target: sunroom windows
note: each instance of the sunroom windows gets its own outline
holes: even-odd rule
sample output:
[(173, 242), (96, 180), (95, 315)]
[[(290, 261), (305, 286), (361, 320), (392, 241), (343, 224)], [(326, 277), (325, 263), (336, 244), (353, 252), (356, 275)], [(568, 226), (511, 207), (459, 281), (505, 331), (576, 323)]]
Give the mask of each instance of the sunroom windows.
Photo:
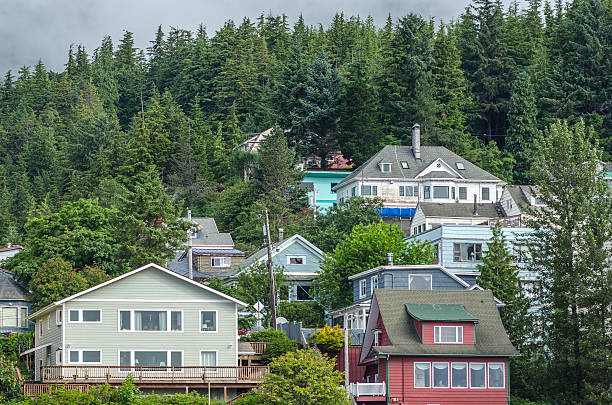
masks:
[(182, 310), (119, 310), (119, 331), (172, 332), (183, 332), (183, 317)]
[(505, 363), (497, 362), (414, 362), (414, 388), (435, 388), (468, 389), (505, 389)]

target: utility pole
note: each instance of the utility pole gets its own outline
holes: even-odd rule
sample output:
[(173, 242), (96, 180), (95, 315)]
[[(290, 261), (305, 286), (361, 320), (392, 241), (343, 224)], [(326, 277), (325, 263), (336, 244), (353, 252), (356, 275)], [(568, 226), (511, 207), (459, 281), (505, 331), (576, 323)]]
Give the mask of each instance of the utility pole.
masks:
[(344, 317), (344, 363), (345, 383), (345, 387), (348, 391), (349, 387), (349, 355), (348, 351), (349, 347), (348, 342), (348, 314), (345, 314)]
[(188, 264), (189, 268), (188, 275), (189, 279), (193, 280), (193, 264), (192, 249), (193, 227), (191, 214), (191, 210), (189, 208), (187, 211), (187, 218), (190, 225), (190, 226), (188, 234)]
[(271, 321), (274, 329), (276, 330), (276, 320), (275, 287), (273, 270), (272, 257), (272, 248), (270, 232), (268, 212), (267, 207), (264, 207), (265, 221), (265, 225), (264, 232), (267, 239), (267, 254), (268, 252), (267, 262), (270, 284), (270, 307)]

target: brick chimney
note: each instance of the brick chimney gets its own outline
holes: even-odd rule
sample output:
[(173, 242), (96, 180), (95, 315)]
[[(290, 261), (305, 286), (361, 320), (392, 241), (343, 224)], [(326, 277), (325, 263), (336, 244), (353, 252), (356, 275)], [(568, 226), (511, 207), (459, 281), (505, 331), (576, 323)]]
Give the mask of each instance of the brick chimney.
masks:
[(412, 126), (412, 147), (415, 158), (415, 159), (419, 159), (421, 158), (420, 153), (420, 125), (417, 123)]

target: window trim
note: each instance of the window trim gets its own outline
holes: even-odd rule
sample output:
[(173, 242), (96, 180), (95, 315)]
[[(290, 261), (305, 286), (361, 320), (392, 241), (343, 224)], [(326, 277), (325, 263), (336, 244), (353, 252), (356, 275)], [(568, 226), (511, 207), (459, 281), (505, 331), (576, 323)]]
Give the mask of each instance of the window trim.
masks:
[[(359, 298), (365, 298), (367, 295), (367, 281), (366, 279), (362, 279), (360, 280), (359, 281)], [(363, 293), (361, 292), (364, 291)], [(363, 289), (362, 287), (363, 285)]]
[(56, 317), (56, 326), (58, 326), (62, 325), (63, 319), (63, 314), (61, 309), (57, 309), (55, 313)]
[(432, 376), (431, 380), (434, 380), (433, 379), (434, 374), (435, 364), (444, 364), (448, 367), (446, 367), (447, 373), (447, 385), (442, 387), (436, 387), (434, 383), (433, 385), (433, 381), (430, 382), (432, 382), (431, 386), (435, 389), (449, 389), (451, 385), (450, 366), (450, 362), (432, 362), (431, 370)]
[[(199, 353), (199, 361), (200, 367), (219, 367), (218, 364), (219, 363), (218, 350), (200, 350)], [(215, 361), (216, 365), (214, 366), (206, 366), (202, 365), (202, 353), (205, 352), (214, 352), (215, 354)]]
[(431, 186), (429, 185), (425, 185), (427, 186), (423, 186), (423, 199), (426, 200), (432, 199), (431, 196)]
[[(231, 257), (227, 256), (211, 256), (211, 259), (210, 264), (211, 268), (230, 268), (231, 266)], [(215, 259), (219, 260), (220, 265), (216, 266), (214, 264)], [(227, 266), (222, 263), (224, 262), (227, 261)]]
[[(287, 265), (299, 265), (297, 266), (305, 265), (306, 263), (306, 255), (288, 255), (286, 256), (287, 260)], [(302, 263), (300, 264), (295, 264), (290, 263), (290, 260), (294, 258), (300, 258), (302, 259)]]
[[(434, 344), (463, 344), (463, 326), (441, 325), (434, 325)], [(441, 328), (454, 328), (456, 329), (455, 333), (456, 339), (456, 341), (452, 342), (443, 342), (439, 340), (441, 337), (442, 333), (441, 332)], [(440, 330), (437, 334), (438, 340), (436, 340), (436, 330)]]
[[(449, 199), (450, 197), (450, 186), (446, 185), (446, 186), (435, 185), (434, 184), (432, 192), (433, 191), (432, 196), (433, 194), (433, 199), (441, 200), (442, 199)], [(436, 197), (436, 189), (440, 190), (442, 189), (446, 189), (446, 197)]]
[[(414, 388), (421, 389), (431, 389), (431, 377), (432, 369), (431, 362), (415, 362), (417, 361), (413, 362), (413, 384)], [(416, 376), (417, 364), (427, 364), (429, 367), (429, 384), (428, 386), (424, 386), (422, 387), (416, 386)]]
[(429, 290), (433, 290), (433, 275), (431, 274), (424, 274), (414, 273), (408, 275), (408, 279), (409, 283), (408, 290), (411, 290), (411, 284), (413, 275), (414, 276), (429, 276), (430, 280), (429, 279), (430, 286)]
[[(81, 309), (69, 309), (68, 311), (69, 315), (68, 319), (68, 323), (76, 323), (95, 324), (99, 324), (103, 323), (102, 313), (102, 309), (96, 308), (83, 308)], [(84, 321), (83, 318), (83, 313), (84, 309), (86, 311), (98, 311), (100, 314), (100, 321)], [(79, 320), (77, 321), (70, 321), (70, 312), (72, 312), (73, 311), (78, 311), (79, 316)]]
[(55, 364), (58, 365), (62, 365), (62, 350), (56, 350), (55, 353)]
[[(491, 197), (490, 188), (488, 187), (482, 187), (481, 190), (481, 200), (484, 201), (491, 201)], [(487, 198), (483, 198), (485, 197), (485, 189), (487, 193)]]
[[(506, 376), (505, 363), (503, 362), (487, 362), (486, 371), (486, 384), (487, 388), (492, 389), (505, 389), (506, 387)], [(503, 385), (500, 387), (491, 387), (490, 384), (490, 371), (489, 369), (490, 365), (501, 365), (502, 367), (503, 379)]]
[(409, 165), (407, 161), (400, 161), (400, 165), (402, 169), (409, 169)]
[[(182, 349), (169, 349), (165, 350), (161, 349), (160, 350), (154, 349), (117, 349), (117, 364), (119, 367), (119, 372), (127, 374), (132, 373), (136, 368), (159, 367), (163, 367), (166, 369), (154, 370), (155, 371), (149, 370), (146, 372), (166, 372), (174, 368), (178, 368), (178, 370), (172, 370), (173, 372), (178, 373), (183, 373), (185, 365), (184, 366), (185, 361), (184, 350)], [(169, 366), (135, 366), (135, 351), (148, 352), (166, 352), (166, 361)], [(181, 352), (181, 366), (171, 366), (171, 352)], [(130, 352), (130, 366), (121, 366), (121, 352)]]
[[(360, 195), (363, 196), (378, 196), (378, 187), (379, 186), (375, 185), (362, 184), (360, 187)], [(369, 190), (367, 193), (363, 191), (365, 188), (369, 188)]]
[(373, 294), (375, 288), (374, 285), (376, 281), (376, 288), (378, 288), (378, 285), (379, 279), (378, 275), (375, 275), (371, 277), (370, 282), (372, 294)]
[(380, 329), (374, 329), (373, 332), (373, 346), (379, 346), (380, 342), (380, 338), (379, 337), (382, 332), (382, 330)]
[[(198, 327), (199, 332), (203, 334), (215, 334), (219, 333), (219, 323), (218, 310), (200, 310), (199, 312)], [(205, 312), (214, 312), (215, 314), (215, 330), (213, 331), (202, 331), (202, 313)]]
[[(458, 189), (458, 199), (461, 201), (467, 201), (468, 197), (467, 193), (468, 189), (468, 187), (466, 186), (459, 186)], [(465, 196), (463, 199), (462, 196), (462, 188), (465, 192)]]
[[(388, 162), (381, 162), (379, 163), (380, 171), (383, 173), (391, 173), (392, 171), (392, 163)], [(388, 170), (384, 170), (384, 169), (388, 164)]]
[[(100, 349), (76, 349), (70, 348), (69, 350), (68, 348), (67, 364), (71, 364), (92, 365), (100, 365), (103, 363), (102, 358), (102, 350)], [(98, 362), (83, 362), (83, 353), (84, 351), (91, 352), (99, 352), (100, 354), (100, 361)], [(74, 362), (70, 361), (70, 353), (75, 351), (79, 353), (77, 362)]]
[[(183, 333), (185, 329), (184, 322), (184, 309), (124, 309), (118, 308), (117, 311), (118, 316), (117, 319), (117, 331), (121, 333)], [(135, 330), (135, 312), (137, 311), (166, 312), (167, 317), (166, 322), (168, 329), (164, 331), (160, 330), (157, 331), (153, 330)], [(181, 330), (171, 330), (171, 312), (181, 312)], [(130, 330), (121, 330), (121, 312), (130, 312)]]
[[(0, 313), (0, 327), (5, 328), (12, 328), (23, 329), (28, 328), (29, 324), (29, 320), (27, 319), (29, 310), (27, 306), (13, 305), (2, 305), (0, 308), (1, 312)], [(16, 326), (8, 326), (4, 325), (4, 309), (17, 309), (16, 320)], [(22, 316), (22, 312), (25, 308), (26, 312), (25, 321), (25, 326), (23, 326), (24, 321), (24, 317)]]
[[(453, 263), (469, 262), (474, 263), (478, 262), (482, 262), (483, 252), (482, 247), (482, 243), (474, 242), (453, 242)], [(474, 255), (472, 259), (466, 258), (462, 260), (462, 254), (461, 245), (474, 245)], [(455, 251), (455, 246), (459, 244), (459, 258), (460, 259), (456, 260)], [(476, 246), (480, 246), (480, 250), (478, 252)], [(477, 257), (479, 252), (480, 258)]]
[[(450, 388), (453, 389), (468, 389), (469, 387), (469, 363), (467, 362), (451, 362), (450, 368), (449, 371), (451, 381), (450, 382)], [(456, 364), (461, 364), (465, 365), (466, 374), (465, 387), (457, 387), (453, 386), (452, 371), (452, 366)]]
[[(486, 362), (469, 362), (468, 369), (468, 378), (469, 388), (472, 389), (486, 389), (487, 387), (488, 374), (487, 371), (488, 367)], [(484, 381), (484, 386), (482, 387), (472, 387), (471, 368), (472, 364), (482, 364), (484, 367), (484, 374), (485, 372)]]
[(312, 285), (296, 284), (295, 285), (296, 289), (295, 290), (295, 301), (298, 302), (310, 302), (314, 301), (314, 296), (312, 296), (309, 294), (308, 294), (311, 299), (305, 300), (299, 299), (298, 296), (298, 288), (308, 287), (313, 288), (313, 286)]

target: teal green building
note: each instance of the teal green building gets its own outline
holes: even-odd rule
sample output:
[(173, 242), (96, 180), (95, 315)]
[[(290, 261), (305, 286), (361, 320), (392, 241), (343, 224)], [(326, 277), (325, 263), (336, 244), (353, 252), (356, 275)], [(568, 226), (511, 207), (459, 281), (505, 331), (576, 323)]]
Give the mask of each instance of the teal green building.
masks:
[(335, 185), (339, 183), (352, 172), (348, 171), (331, 170), (307, 170), (301, 185), (308, 190), (309, 204), (313, 208), (316, 206), (318, 212), (324, 212), (336, 204), (337, 199), (336, 194), (332, 189)]

